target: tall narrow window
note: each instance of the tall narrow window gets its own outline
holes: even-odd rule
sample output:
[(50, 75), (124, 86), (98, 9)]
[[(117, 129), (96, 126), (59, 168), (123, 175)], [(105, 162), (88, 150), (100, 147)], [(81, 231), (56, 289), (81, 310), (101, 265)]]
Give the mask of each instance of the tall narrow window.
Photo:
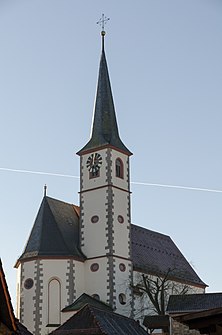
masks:
[(53, 279), (49, 282), (48, 287), (48, 326), (59, 326), (61, 323), (60, 313), (61, 309), (61, 287), (60, 283), (57, 279)]
[(121, 159), (119, 158), (117, 158), (116, 161), (116, 177), (121, 178), (123, 178), (123, 163)]

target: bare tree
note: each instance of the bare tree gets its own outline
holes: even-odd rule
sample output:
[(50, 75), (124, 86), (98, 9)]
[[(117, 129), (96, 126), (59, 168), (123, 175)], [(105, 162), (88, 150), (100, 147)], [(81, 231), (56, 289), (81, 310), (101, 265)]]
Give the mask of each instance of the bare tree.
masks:
[(163, 276), (154, 276), (142, 274), (141, 279), (138, 284), (134, 287), (137, 291), (147, 295), (151, 303), (152, 307), (151, 307), (154, 313), (160, 315), (165, 315), (166, 305), (170, 294), (185, 294), (189, 291), (189, 286), (184, 284), (179, 285), (172, 281), (172, 275), (174, 271), (173, 269), (169, 269)]

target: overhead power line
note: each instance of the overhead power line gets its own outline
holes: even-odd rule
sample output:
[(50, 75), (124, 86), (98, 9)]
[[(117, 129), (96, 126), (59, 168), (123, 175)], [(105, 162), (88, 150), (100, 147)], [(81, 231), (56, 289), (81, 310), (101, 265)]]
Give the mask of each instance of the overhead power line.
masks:
[[(205, 188), (196, 187), (188, 186), (176, 185), (164, 184), (156, 183), (140, 182), (136, 182), (132, 181), (131, 184), (145, 186), (157, 187), (168, 188), (179, 189), (197, 191), (205, 192), (222, 193), (222, 190)], [(0, 171), (4, 171), (22, 173), (34, 174), (45, 175), (60, 177), (72, 178), (79, 179), (79, 176), (70, 175), (58, 173), (46, 172), (29, 170), (19, 169), (14, 169), (10, 168), (0, 167)]]

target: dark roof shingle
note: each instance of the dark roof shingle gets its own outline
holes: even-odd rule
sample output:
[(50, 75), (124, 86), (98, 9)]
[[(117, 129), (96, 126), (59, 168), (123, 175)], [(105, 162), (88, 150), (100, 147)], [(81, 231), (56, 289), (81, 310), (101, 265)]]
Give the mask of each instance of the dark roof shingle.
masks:
[(77, 258), (80, 260), (84, 260), (85, 258), (80, 249), (79, 244), (79, 215), (76, 206), (45, 196), (42, 202), (29, 238), (24, 251), (19, 260), (32, 257), (41, 256), (72, 256)]
[(89, 141), (77, 154), (81, 154), (87, 151), (93, 150), (105, 146), (110, 145), (124, 152), (128, 155), (132, 154), (122, 142), (119, 135), (112, 93), (107, 64), (106, 59), (105, 52), (103, 49), (102, 51), (100, 63), (98, 82), (93, 121), (92, 132), (91, 137)]
[[(26, 258), (41, 256), (61, 256), (74, 257), (83, 262), (86, 258), (81, 251), (79, 241), (79, 207), (48, 197), (44, 197), (42, 202), (33, 227), (25, 249), (19, 261)], [(131, 224), (131, 239), (133, 267), (137, 270), (156, 275), (165, 275), (171, 268), (170, 275), (171, 279), (181, 281), (185, 281), (189, 284), (194, 284), (205, 288), (206, 286), (193, 269), (169, 236)]]
[(170, 296), (167, 308), (167, 312), (170, 313), (175, 313), (199, 311), (218, 308), (222, 308), (222, 293), (207, 293), (203, 294), (173, 295)]
[(169, 276), (173, 279), (175, 279), (202, 286), (206, 286), (193, 269), (189, 263), (183, 255), (169, 236), (153, 231), (135, 225), (131, 225), (132, 256), (133, 260), (133, 265), (135, 269), (147, 272), (156, 275), (165, 275), (170, 269)]
[(76, 334), (76, 330), (78, 329), (80, 334), (81, 334), (80, 330), (84, 330), (87, 334), (87, 329), (91, 329), (95, 331), (89, 334), (96, 334), (113, 335), (117, 334), (126, 335), (147, 335), (146, 331), (134, 320), (130, 318), (108, 311), (87, 305), (74, 315), (61, 326), (51, 333), (53, 335), (72, 334)]

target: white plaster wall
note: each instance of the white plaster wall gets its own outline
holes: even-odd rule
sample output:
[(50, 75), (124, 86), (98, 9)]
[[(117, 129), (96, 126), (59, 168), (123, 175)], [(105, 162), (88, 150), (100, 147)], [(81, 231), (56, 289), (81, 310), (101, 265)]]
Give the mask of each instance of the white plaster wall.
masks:
[[(84, 254), (88, 257), (95, 257), (103, 255), (106, 253), (105, 248), (107, 244), (106, 232), (105, 227), (106, 229), (106, 220), (107, 222), (106, 213), (106, 207), (105, 203), (107, 202), (106, 198), (107, 196), (106, 191), (106, 187), (101, 189), (97, 189), (92, 192), (86, 192), (83, 194), (84, 200), (83, 209), (84, 217), (83, 215), (84, 225), (83, 234), (82, 236), (84, 240), (82, 249)], [(95, 215), (99, 215), (99, 221), (96, 223), (92, 223), (91, 218)]]
[(16, 316), (19, 320), (20, 318), (20, 299), (21, 283), (21, 263), (17, 269), (16, 276)]
[(75, 261), (75, 292), (76, 290), (75, 299), (76, 299), (82, 294), (85, 292), (85, 265), (84, 263)]
[[(43, 295), (42, 316), (42, 334), (46, 334), (49, 330), (49, 328), (45, 326), (49, 323), (48, 316), (48, 282), (54, 278), (56, 279), (60, 282), (61, 288), (61, 299), (60, 301), (61, 309), (67, 306), (68, 297), (67, 284), (66, 279), (67, 281), (67, 277), (66, 275), (69, 270), (68, 269), (68, 260), (64, 259), (56, 260), (50, 259), (52, 260), (48, 259), (47, 260), (43, 260), (41, 261), (43, 265), (43, 272), (42, 270), (43, 275), (42, 280), (43, 278), (43, 287), (42, 291)], [(61, 319), (61, 312), (60, 314), (60, 321)]]
[[(84, 270), (84, 263), (76, 261), (74, 261), (74, 278), (71, 278), (71, 283), (69, 283), (70, 266), (69, 259), (40, 259), (41, 275), (40, 280), (44, 281), (41, 285), (40, 294), (40, 299), (42, 302), (37, 308), (40, 312), (42, 316), (41, 321), (42, 324), (41, 329), (41, 334), (47, 334), (56, 328), (52, 327), (46, 327), (49, 321), (48, 318), (48, 285), (51, 279), (56, 279), (60, 282), (61, 290), (60, 303), (61, 307), (60, 311), (69, 304), (69, 293), (68, 286), (73, 285), (73, 281), (75, 278), (73, 290), (76, 294), (73, 300), (77, 298), (85, 291)], [(21, 264), (18, 268), (17, 282), (21, 288), (20, 292), (21, 298), (21, 308), (24, 308), (24, 319), (21, 314), (21, 320), (28, 329), (33, 333), (35, 325), (34, 320), (35, 303), (34, 299), (36, 292), (35, 272), (36, 272), (35, 261), (29, 261), (22, 264), (23, 267), (22, 276), (21, 278)], [(34, 286), (28, 290), (24, 288), (24, 281), (28, 278), (32, 278), (34, 281)], [(60, 319), (62, 323), (67, 320), (68, 315), (60, 312)], [(20, 283), (20, 279), (23, 278), (22, 283)]]
[[(131, 314), (131, 304), (132, 300), (131, 289), (131, 262), (129, 261), (118, 258), (115, 258), (115, 272), (116, 284), (115, 288), (116, 292), (116, 312), (129, 317)], [(126, 303), (127, 304), (123, 305), (119, 302), (119, 294), (123, 294), (121, 293), (125, 294), (126, 298)], [(121, 264), (122, 263), (126, 266), (126, 270), (124, 272), (120, 271), (119, 265)]]
[[(100, 300), (107, 302), (108, 297), (107, 296), (107, 268), (108, 264), (106, 256), (102, 258), (98, 258), (91, 260), (89, 260), (85, 261), (85, 275), (86, 293), (90, 295), (97, 294), (100, 296)], [(98, 263), (99, 267), (98, 271), (94, 272), (91, 271), (90, 266), (94, 263)]]
[(35, 272), (35, 261), (31, 261), (19, 265), (18, 269), (19, 273), (21, 271), (22, 276), (18, 278), (19, 282), (21, 277), (20, 288), (20, 295), (21, 303), (20, 307), (22, 308), (21, 313), (19, 313), (21, 322), (27, 327), (30, 332), (34, 332), (34, 311), (35, 307), (34, 306), (34, 302), (33, 297), (34, 299), (36, 289), (36, 285), (35, 280), (33, 287), (29, 289), (24, 288), (24, 283), (26, 279), (30, 278), (34, 280)]
[[(130, 257), (129, 250), (129, 242), (130, 224), (128, 214), (129, 213), (128, 208), (128, 196), (129, 194), (118, 189), (114, 189), (114, 210), (115, 208), (114, 215), (114, 223), (113, 221), (114, 229), (114, 244), (115, 254), (119, 256), (128, 258)], [(118, 219), (118, 215), (122, 215), (124, 219), (124, 223), (119, 223)]]

